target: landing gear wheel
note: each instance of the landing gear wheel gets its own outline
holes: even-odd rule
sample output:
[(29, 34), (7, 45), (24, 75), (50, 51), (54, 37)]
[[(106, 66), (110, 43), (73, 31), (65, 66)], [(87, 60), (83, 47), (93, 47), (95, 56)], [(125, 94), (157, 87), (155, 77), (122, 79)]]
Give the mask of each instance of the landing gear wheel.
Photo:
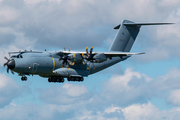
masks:
[(85, 79), (82, 77), (68, 77), (67, 80), (70, 81), (74, 81), (81, 82)]
[(49, 79), (48, 77), (48, 82), (52, 82), (50, 77)]
[(64, 78), (62, 77), (50, 77), (52, 78), (48, 78), (48, 82), (56, 82), (63, 83), (64, 82)]
[(71, 78), (69, 77), (66, 79), (69, 81), (71, 81)]
[(26, 81), (27, 79), (27, 77), (21, 77), (22, 82), (23, 81)]
[(81, 76), (80, 81), (83, 81), (85, 79), (82, 77)]
[(62, 78), (60, 82), (63, 83), (64, 82), (64, 78)]

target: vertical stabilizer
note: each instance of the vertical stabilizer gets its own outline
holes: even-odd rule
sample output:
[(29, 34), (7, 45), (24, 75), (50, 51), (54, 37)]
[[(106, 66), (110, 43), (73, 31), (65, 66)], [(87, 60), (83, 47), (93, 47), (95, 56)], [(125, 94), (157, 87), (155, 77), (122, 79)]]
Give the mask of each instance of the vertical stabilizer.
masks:
[(109, 51), (117, 51), (128, 52), (130, 51), (135, 40), (139, 32), (139, 30), (141, 26), (142, 25), (125, 25), (128, 24), (133, 24), (134, 22), (127, 20), (123, 20), (121, 24), (122, 25), (119, 25), (113, 29), (119, 29), (113, 42)]
[(109, 51), (115, 51), (128, 52), (130, 51), (135, 40), (139, 32), (141, 26), (148, 25), (162, 25), (175, 24), (173, 23), (135, 23), (131, 21), (127, 20), (123, 20), (121, 24), (115, 27), (114, 29), (119, 29), (115, 38), (111, 46)]

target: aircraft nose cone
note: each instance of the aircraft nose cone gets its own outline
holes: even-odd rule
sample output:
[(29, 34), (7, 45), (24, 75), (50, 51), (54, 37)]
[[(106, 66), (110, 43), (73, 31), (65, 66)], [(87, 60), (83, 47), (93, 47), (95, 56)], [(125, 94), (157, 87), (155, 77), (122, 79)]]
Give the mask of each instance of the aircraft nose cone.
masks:
[(13, 69), (15, 68), (15, 60), (13, 59), (11, 60), (7, 63), (8, 68), (12, 70)]

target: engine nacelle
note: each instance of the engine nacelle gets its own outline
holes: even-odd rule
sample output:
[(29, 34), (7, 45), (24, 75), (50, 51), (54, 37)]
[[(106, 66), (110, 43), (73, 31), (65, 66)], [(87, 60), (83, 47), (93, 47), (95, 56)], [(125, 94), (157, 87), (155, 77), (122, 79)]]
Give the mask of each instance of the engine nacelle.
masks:
[(70, 61), (76, 63), (82, 62), (83, 58), (82, 58), (81, 54), (77, 53), (74, 53), (67, 55), (72, 58), (71, 59)]
[(99, 53), (101, 54), (97, 54), (92, 58), (96, 59), (94, 61), (95, 63), (99, 63), (103, 62), (107, 60), (106, 55), (105, 57), (104, 53)]

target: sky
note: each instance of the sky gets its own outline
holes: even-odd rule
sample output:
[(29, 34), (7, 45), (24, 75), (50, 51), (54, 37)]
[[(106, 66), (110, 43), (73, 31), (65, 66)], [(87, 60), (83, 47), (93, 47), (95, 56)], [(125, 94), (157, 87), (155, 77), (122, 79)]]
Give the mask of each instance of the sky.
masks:
[[(4, 0), (0, 0), (0, 65), (0, 119), (3, 120), (43, 120), (98, 120), (150, 120), (154, 119), (163, 120), (178, 120), (180, 116), (180, 53), (179, 49), (180, 43), (180, 1), (178, 0), (94, 0)], [(135, 55), (122, 62), (104, 70), (89, 76), (82, 82), (48, 83), (47, 79), (36, 76), (29, 76), (27, 81), (21, 81), (21, 77), (16, 74), (6, 73), (6, 67), (2, 67), (6, 61), (3, 56), (8, 56), (8, 52), (23, 50), (36, 50), (40, 51), (49, 50), (58, 50), (71, 47), (71, 50), (78, 50), (85, 51), (85, 47), (94, 47), (94, 51), (108, 51), (118, 30), (112, 29), (120, 23), (124, 18), (136, 22), (164, 22), (177, 23), (172, 25), (158, 26), (143, 26), (130, 52), (145, 52), (145, 55)]]

